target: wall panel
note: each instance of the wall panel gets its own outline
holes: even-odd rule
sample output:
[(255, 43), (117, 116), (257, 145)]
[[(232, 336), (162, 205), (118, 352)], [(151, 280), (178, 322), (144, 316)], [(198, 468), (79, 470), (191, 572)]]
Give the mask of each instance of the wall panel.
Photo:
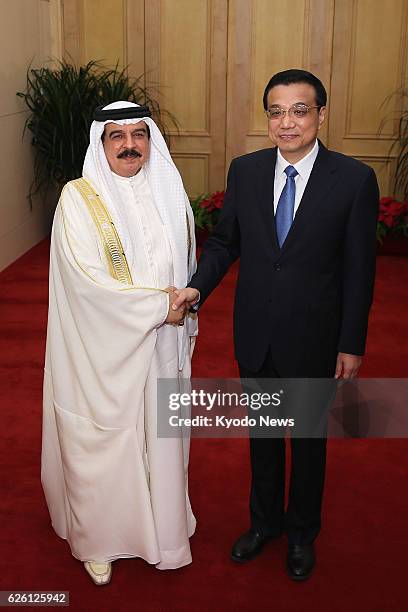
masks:
[(0, 23), (0, 43), (1, 71), (2, 77), (0, 81), (0, 129), (2, 136), (3, 146), (0, 155), (0, 270), (5, 267), (43, 238), (49, 230), (49, 212), (39, 199), (34, 200), (32, 210), (27, 199), (27, 195), (33, 174), (33, 161), (29, 134), (22, 140), (24, 124), (28, 114), (27, 108), (21, 99), (16, 96), (16, 91), (24, 91), (26, 87), (26, 75), (28, 67), (37, 68), (46, 64), (55, 49), (56, 36), (51, 36), (51, 8), (55, 6), (54, 0), (20, 0), (20, 2), (7, 2), (3, 8)]
[(380, 192), (384, 195), (390, 194), (390, 186), (392, 183), (392, 178), (395, 165), (394, 163), (385, 157), (376, 156), (372, 155), (373, 156), (355, 156), (356, 158), (365, 163), (373, 168), (376, 174), (379, 186)]
[(209, 86), (211, 42), (211, 22), (210, 18), (211, 2), (204, 0), (178, 0), (177, 4), (171, 0), (162, 0), (160, 7), (160, 81), (167, 104), (178, 119), (182, 127), (181, 132), (198, 132), (209, 136)]
[(375, 169), (383, 196), (392, 193), (395, 162), (388, 158), (397, 129), (398, 113), (401, 101), (398, 95), (393, 95), (407, 80), (407, 55), (406, 51), (408, 14), (408, 3), (404, 0), (390, 0), (385, 3), (368, 0), (337, 0), (334, 26), (333, 47), (332, 92), (330, 106), (329, 143), (330, 147), (365, 161)]
[(173, 154), (173, 159), (181, 174), (186, 192), (192, 194), (197, 195), (206, 193), (208, 190), (208, 181), (209, 155), (207, 154), (202, 155), (186, 154)]
[[(404, 0), (390, 0), (373, 12), (372, 1), (368, 0), (361, 0), (353, 3), (351, 15), (351, 36), (352, 40), (349, 69), (349, 81), (346, 116), (347, 120), (345, 138), (377, 138), (379, 126), (384, 115), (381, 103), (389, 93), (398, 89), (401, 81), (403, 55), (400, 51), (401, 44), (406, 26), (404, 16)], [(393, 135), (392, 130), (388, 129), (382, 132), (381, 137), (385, 138)], [(387, 41), (382, 47), (379, 53), (379, 41)], [(387, 126), (392, 128), (392, 123)]]
[(84, 30), (86, 34), (84, 41), (83, 57), (82, 61), (86, 63), (91, 60), (100, 60), (105, 66), (115, 66), (118, 61), (120, 66), (125, 65), (125, 9), (124, 0), (116, 0), (113, 2), (110, 0), (83, 0), (83, 8)]
[[(225, 145), (227, 28), (228, 0), (149, 0), (144, 3), (145, 39), (145, 65), (146, 85), (156, 87), (161, 105), (175, 115), (179, 123), (179, 130), (171, 131), (171, 150), (186, 177), (185, 182), (190, 196), (223, 188), (225, 177)], [(129, 62), (132, 67), (132, 58), (129, 53)]]

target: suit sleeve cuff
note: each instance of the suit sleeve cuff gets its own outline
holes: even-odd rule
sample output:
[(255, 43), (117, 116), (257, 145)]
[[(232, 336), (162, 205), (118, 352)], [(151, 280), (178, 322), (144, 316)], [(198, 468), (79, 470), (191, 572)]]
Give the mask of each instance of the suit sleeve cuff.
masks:
[(199, 291), (199, 295), (197, 300), (190, 308), (190, 312), (195, 313), (197, 312), (200, 306), (201, 295)]

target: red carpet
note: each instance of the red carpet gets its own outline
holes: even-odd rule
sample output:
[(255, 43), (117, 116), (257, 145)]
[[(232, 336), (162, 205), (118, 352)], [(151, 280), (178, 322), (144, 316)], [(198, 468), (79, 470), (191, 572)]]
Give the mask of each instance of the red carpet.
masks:
[[(332, 440), (329, 445), (326, 495), (324, 505), (324, 526), (317, 544), (318, 563), (314, 577), (306, 584), (290, 582), (284, 571), (285, 539), (270, 545), (260, 557), (245, 566), (237, 566), (228, 559), (231, 543), (248, 524), (247, 501), (249, 474), (246, 440), (193, 440), (190, 476), (191, 499), (200, 526), (192, 540), (193, 565), (173, 572), (161, 572), (136, 559), (115, 562), (112, 584), (99, 589), (91, 584), (80, 563), (71, 557), (67, 544), (57, 538), (51, 528), (39, 480), (42, 375), (47, 303), (47, 242), (42, 242), (0, 275), (1, 376), (2, 442), (0, 453), (1, 513), (1, 549), (0, 590), (70, 590), (71, 610), (102, 611), (133, 610), (148, 611), (221, 610), (330, 611), (405, 612), (408, 608), (406, 584), (406, 560), (408, 501), (406, 468), (408, 444), (406, 440)], [(408, 258), (380, 257), (374, 307), (370, 323), (369, 341), (362, 376), (407, 377)], [(233, 271), (203, 309), (194, 368), (194, 376), (237, 376), (231, 341)]]

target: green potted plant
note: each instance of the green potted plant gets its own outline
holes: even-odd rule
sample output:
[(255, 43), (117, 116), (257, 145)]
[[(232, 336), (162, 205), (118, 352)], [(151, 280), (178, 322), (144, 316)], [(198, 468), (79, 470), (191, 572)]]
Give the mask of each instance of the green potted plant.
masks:
[(408, 255), (408, 132), (408, 111), (407, 107), (408, 95), (408, 90), (404, 86), (393, 93), (384, 100), (382, 107), (387, 107), (397, 96), (399, 110), (383, 118), (380, 125), (379, 134), (387, 123), (397, 121), (396, 136), (390, 148), (387, 158), (388, 162), (396, 162), (392, 190), (396, 196), (382, 197), (380, 201), (377, 229), (378, 253), (383, 254)]
[[(390, 160), (396, 151), (397, 153), (396, 160), (396, 164), (394, 176), (394, 193), (400, 195), (404, 200), (408, 200), (408, 106), (408, 89), (402, 87), (387, 98), (384, 102), (385, 107), (392, 99), (398, 96), (400, 109), (397, 118), (398, 123), (397, 128), (397, 134), (394, 141), (391, 146), (388, 157)], [(388, 117), (383, 120), (380, 127), (380, 132), (387, 122), (395, 120), (395, 117)]]
[(177, 122), (172, 114), (161, 107), (153, 94), (153, 90), (142, 87), (142, 77), (133, 79), (128, 76), (127, 69), (107, 69), (97, 62), (92, 61), (78, 68), (62, 60), (55, 70), (47, 67), (28, 70), (26, 91), (16, 93), (24, 101), (30, 111), (23, 130), (31, 132), (34, 155), (34, 176), (28, 196), (31, 203), (33, 196), (39, 192), (45, 194), (50, 189), (54, 190), (58, 198), (63, 185), (68, 181), (82, 175), (82, 166), (89, 140), (89, 131), (94, 110), (97, 106), (119, 100), (126, 100), (150, 107), (154, 118), (166, 136), (167, 121), (177, 128)]

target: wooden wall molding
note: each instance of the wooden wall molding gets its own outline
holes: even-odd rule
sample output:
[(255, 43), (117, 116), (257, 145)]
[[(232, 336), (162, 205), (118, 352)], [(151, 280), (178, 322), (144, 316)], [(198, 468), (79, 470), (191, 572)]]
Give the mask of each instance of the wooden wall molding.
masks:
[(64, 59), (70, 61), (79, 66), (83, 62), (85, 38), (84, 25), (83, 0), (64, 0), (62, 8), (63, 32), (64, 32), (62, 49)]
[[(316, 74), (326, 86), (329, 98), (326, 119), (319, 136), (329, 147), (364, 160), (378, 169), (387, 157), (396, 132), (396, 118), (402, 100), (396, 96), (382, 110), (378, 108), (387, 96), (408, 80), (408, 4), (407, 0), (291, 0), (290, 4), (277, 0), (146, 0), (121, 0), (123, 15), (123, 48), (118, 49), (134, 78), (144, 73), (144, 85), (158, 86), (158, 101), (176, 115), (181, 125), (179, 131), (171, 131), (171, 150), (184, 163), (207, 156), (207, 191), (224, 188), (226, 171), (232, 158), (250, 151), (271, 146), (267, 133), (267, 121), (263, 119), (262, 99), (263, 87), (274, 72), (296, 66), (305, 68)], [(62, 0), (62, 53), (79, 64), (85, 59), (84, 0)], [(384, 189), (390, 189), (393, 161), (387, 164), (388, 180), (381, 174)], [(394, 118), (380, 130), (379, 119), (382, 113)], [(197, 164), (189, 177), (198, 177)], [(364, 91), (367, 82), (368, 104)], [(385, 32), (381, 41), (379, 32)]]

